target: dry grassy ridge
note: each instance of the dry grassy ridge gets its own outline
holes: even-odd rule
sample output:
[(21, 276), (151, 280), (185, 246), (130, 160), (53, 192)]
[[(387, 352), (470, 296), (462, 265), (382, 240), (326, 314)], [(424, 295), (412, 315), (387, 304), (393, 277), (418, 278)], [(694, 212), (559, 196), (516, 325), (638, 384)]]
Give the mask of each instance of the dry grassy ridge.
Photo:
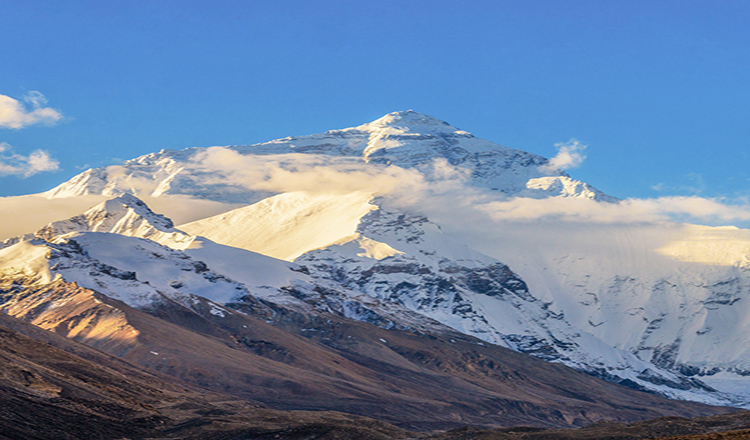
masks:
[[(617, 439), (630, 440), (681, 434), (673, 439), (746, 439), (748, 431), (736, 431), (750, 426), (750, 411), (692, 419), (669, 417), (631, 424), (604, 422), (575, 430), (547, 430), (540, 428), (483, 429), (466, 427), (436, 434), (410, 432), (381, 421), (337, 412), (280, 411), (264, 408), (256, 402), (198, 388), (169, 376), (148, 370), (0, 313), (0, 408), (0, 438), (32, 440), (61, 439), (195, 439), (199, 440), (280, 439), (285, 440), (344, 439), (383, 440), (389, 439), (460, 440), (520, 439), (529, 440)], [(728, 433), (686, 436), (697, 432), (736, 430)]]
[(520, 427), (488, 430), (466, 427), (424, 437), (430, 440), (635, 440), (648, 439), (671, 440), (737, 440), (750, 438), (750, 411), (739, 411), (722, 415), (694, 418), (666, 417), (628, 424), (612, 422), (599, 422), (583, 428), (571, 430), (550, 430), (528, 427)]
[(256, 403), (202, 390), (128, 363), (107, 354), (0, 314), (0, 438), (13, 440), (158, 438), (178, 439), (297, 438), (350, 438), (375, 439), (405, 438), (410, 435), (404, 430), (378, 421), (336, 412), (277, 411), (264, 408)]
[(740, 430), (738, 431), (734, 431), (718, 433), (701, 434), (684, 436), (674, 436), (662, 439), (660, 440), (743, 440), (750, 439), (750, 430)]

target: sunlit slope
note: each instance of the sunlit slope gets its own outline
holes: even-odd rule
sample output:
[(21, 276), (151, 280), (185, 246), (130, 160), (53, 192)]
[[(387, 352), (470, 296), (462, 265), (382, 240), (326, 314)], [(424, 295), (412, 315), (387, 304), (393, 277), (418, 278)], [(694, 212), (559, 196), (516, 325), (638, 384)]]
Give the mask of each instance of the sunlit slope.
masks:
[(291, 261), (305, 252), (330, 245), (355, 236), (359, 219), (376, 207), (368, 203), (373, 195), (367, 193), (359, 192), (345, 194), (313, 194), (305, 192), (294, 192), (271, 197), (252, 205), (212, 217), (179, 226), (181, 230), (193, 235), (204, 236), (218, 243), (248, 250), (281, 259)]

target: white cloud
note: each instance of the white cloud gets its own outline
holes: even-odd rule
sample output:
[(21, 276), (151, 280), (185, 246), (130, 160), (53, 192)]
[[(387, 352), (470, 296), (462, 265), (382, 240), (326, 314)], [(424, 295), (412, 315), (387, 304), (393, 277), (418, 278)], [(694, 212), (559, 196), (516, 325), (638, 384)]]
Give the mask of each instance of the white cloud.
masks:
[(345, 193), (359, 191), (380, 195), (397, 192), (401, 188), (421, 189), (424, 178), (418, 171), (404, 169), (399, 167), (367, 164), (356, 158), (294, 153), (259, 156), (244, 156), (231, 149), (220, 147), (211, 147), (197, 154), (192, 160), (198, 170), (220, 170), (221, 174), (209, 183), (225, 183), (242, 186), (252, 190), (279, 193), (295, 191), (305, 191), (323, 193)]
[(0, 128), (20, 129), (35, 124), (40, 124), (51, 125), (61, 120), (63, 116), (59, 111), (50, 107), (45, 107), (47, 101), (43, 95), (37, 91), (32, 91), (22, 98), (28, 105), (8, 96), (0, 94)]
[(36, 150), (32, 152), (27, 156), (14, 153), (12, 146), (4, 142), (0, 142), (0, 176), (7, 175), (13, 175), (27, 177), (43, 172), (55, 171), (59, 169), (59, 162), (51, 157), (48, 153), (42, 150)]
[(512, 221), (563, 222), (589, 224), (632, 224), (659, 223), (675, 221), (708, 224), (727, 224), (750, 221), (750, 204), (730, 204), (723, 200), (691, 196), (674, 196), (649, 199), (629, 199), (616, 203), (601, 203), (589, 199), (569, 198), (550, 198), (542, 199), (520, 198), (490, 201), (477, 205), (478, 209), (488, 215), (495, 221)]
[(684, 184), (671, 186), (661, 183), (651, 186), (651, 189), (661, 192), (683, 193), (684, 194), (698, 195), (705, 191), (707, 186), (706, 182), (702, 174), (698, 173), (687, 173), (682, 177), (689, 182)]
[(549, 159), (548, 163), (540, 168), (545, 172), (562, 171), (580, 166), (586, 157), (583, 153), (587, 146), (574, 139), (572, 139), (565, 143), (556, 143), (555, 146), (558, 150), (558, 152), (553, 158)]

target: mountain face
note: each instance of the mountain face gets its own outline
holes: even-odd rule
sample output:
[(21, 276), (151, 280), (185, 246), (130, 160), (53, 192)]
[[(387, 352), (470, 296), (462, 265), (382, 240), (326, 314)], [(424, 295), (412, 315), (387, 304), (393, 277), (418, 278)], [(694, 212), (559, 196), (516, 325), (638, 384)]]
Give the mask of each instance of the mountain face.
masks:
[[(727, 228), (670, 225), (647, 228), (624, 227), (590, 231), (586, 238), (580, 233), (569, 233), (569, 243), (562, 243), (547, 235), (540, 235), (538, 239), (548, 245), (532, 261), (526, 257), (508, 255), (507, 263), (523, 274), (532, 291), (543, 301), (552, 303), (553, 310), (564, 315), (574, 325), (598, 337), (610, 345), (620, 347), (658, 366), (696, 378), (715, 388), (746, 394), (748, 390), (745, 378), (749, 363), (746, 316), (750, 291), (748, 287), (748, 267), (744, 260), (746, 255), (747, 231)], [(600, 239), (596, 251), (586, 248), (584, 240)]]
[[(121, 311), (128, 307), (185, 328), (241, 341), (237, 327), (215, 322), (240, 322), (246, 316), (302, 334), (330, 348), (332, 322), (350, 329), (360, 326), (407, 335), (430, 335), (450, 345), (464, 337), (489, 350), (505, 347), (582, 370), (608, 380), (673, 397), (717, 404), (746, 404), (750, 390), (745, 379), (750, 359), (745, 319), (748, 249), (743, 231), (692, 227), (678, 224), (606, 225), (494, 219), (495, 208), (533, 201), (532, 206), (554, 206), (571, 201), (605, 208), (618, 206), (619, 201), (553, 167), (548, 159), (483, 140), (428, 115), (406, 110), (357, 127), (242, 146), (164, 150), (109, 167), (86, 171), (42, 195), (51, 198), (103, 195), (114, 197), (74, 218), (63, 219), (24, 236), (7, 240), (0, 248), (0, 273), (6, 286), (0, 307), (7, 313), (115, 353), (155, 366), (146, 348), (134, 348), (147, 332), (105, 305)], [(155, 200), (224, 202), (228, 211), (175, 227), (169, 219), (153, 212), (135, 194)], [(422, 349), (397, 351), (399, 366), (406, 351), (438, 369), (447, 361)], [(362, 349), (345, 344), (332, 347), (347, 352), (349, 361), (360, 359)], [(252, 349), (282, 357), (284, 352), (258, 342)], [(442, 412), (429, 422), (447, 423)]]
[[(571, 325), (564, 316), (551, 310), (549, 305), (534, 297), (521, 277), (504, 264), (453, 241), (441, 233), (439, 227), (425, 218), (387, 211), (381, 207), (362, 218), (357, 230), (357, 240), (307, 252), (295, 260), (315, 279), (331, 281), (390, 303), (398, 304), (488, 342), (572, 366), (594, 374), (619, 377), (620, 381), (639, 384), (645, 388), (658, 389), (665, 393), (708, 388), (696, 381), (661, 371), (627, 352), (605, 346), (596, 338)], [(380, 258), (368, 251), (374, 242), (393, 251)]]
[[(563, 313), (556, 312), (550, 303), (536, 298), (523, 279), (508, 266), (446, 236), (439, 227), (424, 216), (410, 215), (388, 208), (382, 199), (369, 200), (365, 197), (313, 196), (303, 193), (286, 193), (218, 216), (180, 226), (186, 231), (207, 236), (230, 245), (283, 258), (293, 258), (304, 274), (309, 275), (317, 286), (325, 286), (326, 296), (304, 288), (294, 289), (295, 295), (312, 304), (348, 303), (351, 296), (373, 298), (385, 304), (395, 304), (489, 342), (566, 364), (600, 376), (674, 396), (704, 399), (714, 390), (699, 381), (637, 357), (629, 352), (607, 344), (594, 335), (571, 323)], [(322, 230), (312, 225), (325, 225), (320, 235), (313, 234), (310, 242), (302, 233)], [(377, 322), (363, 314), (349, 313), (349, 317)]]

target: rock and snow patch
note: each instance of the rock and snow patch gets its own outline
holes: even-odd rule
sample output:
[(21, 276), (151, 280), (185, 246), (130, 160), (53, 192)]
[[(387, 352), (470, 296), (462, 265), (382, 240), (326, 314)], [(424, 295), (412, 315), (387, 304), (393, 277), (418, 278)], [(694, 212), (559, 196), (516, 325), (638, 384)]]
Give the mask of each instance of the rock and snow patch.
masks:
[[(708, 388), (696, 380), (667, 371), (630, 353), (607, 344), (597, 337), (571, 324), (562, 313), (555, 313), (549, 306), (532, 295), (524, 281), (507, 266), (444, 235), (437, 226), (424, 217), (401, 213), (382, 207), (362, 217), (357, 230), (359, 237), (373, 237), (377, 242), (399, 250), (398, 254), (379, 259), (361, 252), (357, 241), (353, 240), (306, 253), (295, 260), (319, 284), (328, 285), (330, 290), (341, 292), (340, 296), (329, 295), (325, 297), (329, 304), (336, 298), (341, 303), (363, 294), (383, 303), (401, 306), (483, 340), (571, 366), (605, 377), (658, 391), (666, 395), (718, 403), (723, 397), (711, 396)], [(379, 324), (376, 319), (366, 314), (349, 316)], [(314, 295), (308, 301), (320, 301)]]

